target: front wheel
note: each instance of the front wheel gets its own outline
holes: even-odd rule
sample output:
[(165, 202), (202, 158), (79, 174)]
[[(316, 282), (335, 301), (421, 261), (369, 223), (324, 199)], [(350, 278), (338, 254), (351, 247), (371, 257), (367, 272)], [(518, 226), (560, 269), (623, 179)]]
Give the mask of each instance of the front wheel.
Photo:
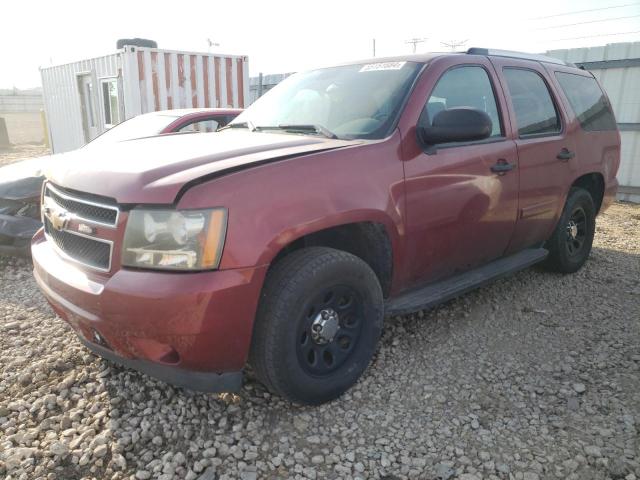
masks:
[(369, 364), (375, 351), (382, 329), (384, 310), (382, 291), (376, 275), (364, 261), (350, 253), (323, 247), (311, 247), (294, 252), (273, 266), (267, 277), (261, 298), (253, 334), (250, 362), (258, 378), (269, 390), (294, 402), (305, 404), (319, 404), (336, 398), (353, 385)]
[(545, 263), (546, 268), (553, 271), (564, 273), (573, 273), (580, 269), (586, 261), (590, 253), (595, 232), (595, 222), (596, 212), (593, 200), (588, 191), (580, 188), (571, 188), (563, 212), (554, 232), (545, 245), (549, 251), (549, 255)]

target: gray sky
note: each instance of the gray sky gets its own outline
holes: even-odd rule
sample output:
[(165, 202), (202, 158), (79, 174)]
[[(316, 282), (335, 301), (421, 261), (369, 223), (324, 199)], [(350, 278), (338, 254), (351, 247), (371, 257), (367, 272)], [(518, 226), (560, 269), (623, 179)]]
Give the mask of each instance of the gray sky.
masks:
[(567, 0), (505, 1), (499, 0), (451, 1), (405, 0), (370, 1), (348, 0), (245, 2), (137, 0), (100, 2), (9, 0), (3, 2), (0, 11), (3, 18), (0, 30), (0, 88), (40, 86), (38, 67), (74, 61), (115, 52), (117, 38), (145, 37), (156, 40), (161, 48), (207, 52), (207, 37), (219, 43), (213, 52), (249, 55), (250, 75), (295, 71), (372, 55), (372, 39), (376, 38), (378, 56), (411, 53), (412, 46), (404, 42), (412, 37), (429, 39), (417, 46), (417, 52), (448, 50), (440, 43), (455, 40), (468, 40), (465, 46), (477, 46), (537, 52), (553, 49), (600, 45), (617, 42), (640, 41), (640, 0)]

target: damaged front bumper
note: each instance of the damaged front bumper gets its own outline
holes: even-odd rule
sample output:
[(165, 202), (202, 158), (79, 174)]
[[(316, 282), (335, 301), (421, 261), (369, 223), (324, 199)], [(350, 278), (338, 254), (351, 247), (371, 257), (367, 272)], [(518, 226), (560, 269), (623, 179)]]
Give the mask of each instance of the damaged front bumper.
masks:
[[(0, 172), (0, 254), (30, 256), (30, 240), (42, 225), (40, 219), (40, 195), (43, 179), (39, 172), (32, 172), (28, 170), (35, 168), (34, 163), (37, 159), (20, 162), (23, 164), (4, 166)], [(27, 172), (13, 171), (22, 166), (28, 167)], [(24, 174), (23, 178), (17, 174)]]
[(40, 221), (30, 217), (0, 214), (0, 254), (30, 256), (30, 243), (33, 236), (42, 226)]

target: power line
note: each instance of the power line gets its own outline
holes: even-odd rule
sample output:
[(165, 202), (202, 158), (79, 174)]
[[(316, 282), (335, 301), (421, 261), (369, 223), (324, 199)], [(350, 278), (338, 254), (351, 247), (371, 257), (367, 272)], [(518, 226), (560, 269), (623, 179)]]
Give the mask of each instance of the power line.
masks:
[(553, 42), (569, 40), (586, 39), (600, 37), (612, 36), (623, 35), (640, 33), (640, 29), (639, 31), (623, 32), (604, 34), (592, 35), (579, 37), (563, 38), (561, 39), (549, 40)]
[(442, 45), (447, 47), (451, 49), (451, 51), (455, 51), (458, 47), (462, 46), (467, 43), (468, 39), (464, 40), (452, 40), (448, 42), (440, 42)]
[(575, 11), (568, 12), (552, 15), (532, 18), (531, 20), (535, 20), (551, 18), (562, 16), (572, 15), (582, 13), (597, 11), (607, 10), (611, 9), (622, 8), (630, 6), (640, 5), (640, 3), (637, 2), (633, 3), (626, 4), (613, 6), (590, 9)]
[(209, 38), (206, 39), (208, 46), (208, 52), (210, 52), (212, 47), (216, 47), (220, 46), (220, 44), (214, 41)]
[(413, 38), (405, 41), (405, 43), (414, 45), (413, 46), (413, 53), (416, 53), (416, 50), (417, 44), (425, 42), (429, 39), (425, 37), (423, 38)]
[(557, 25), (546, 27), (537, 28), (536, 30), (542, 30), (579, 25), (596, 23), (612, 21), (640, 17), (640, 15), (631, 15), (629, 16), (625, 16), (605, 19), (593, 20), (568, 24)]

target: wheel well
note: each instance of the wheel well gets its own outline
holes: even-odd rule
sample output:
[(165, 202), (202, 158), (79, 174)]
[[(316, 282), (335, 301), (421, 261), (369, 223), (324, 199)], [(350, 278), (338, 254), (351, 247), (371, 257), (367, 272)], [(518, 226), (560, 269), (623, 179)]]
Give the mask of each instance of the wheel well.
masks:
[(387, 297), (390, 290), (393, 265), (392, 246), (384, 225), (372, 222), (361, 222), (341, 225), (312, 233), (298, 239), (283, 248), (276, 256), (272, 262), (272, 266), (291, 252), (310, 246), (323, 246), (348, 252), (360, 258), (370, 266), (379, 280), (384, 296)]
[(573, 182), (572, 187), (579, 187), (588, 191), (592, 198), (596, 209), (596, 213), (599, 212), (602, 203), (604, 192), (604, 177), (599, 173), (589, 173), (580, 177)]

